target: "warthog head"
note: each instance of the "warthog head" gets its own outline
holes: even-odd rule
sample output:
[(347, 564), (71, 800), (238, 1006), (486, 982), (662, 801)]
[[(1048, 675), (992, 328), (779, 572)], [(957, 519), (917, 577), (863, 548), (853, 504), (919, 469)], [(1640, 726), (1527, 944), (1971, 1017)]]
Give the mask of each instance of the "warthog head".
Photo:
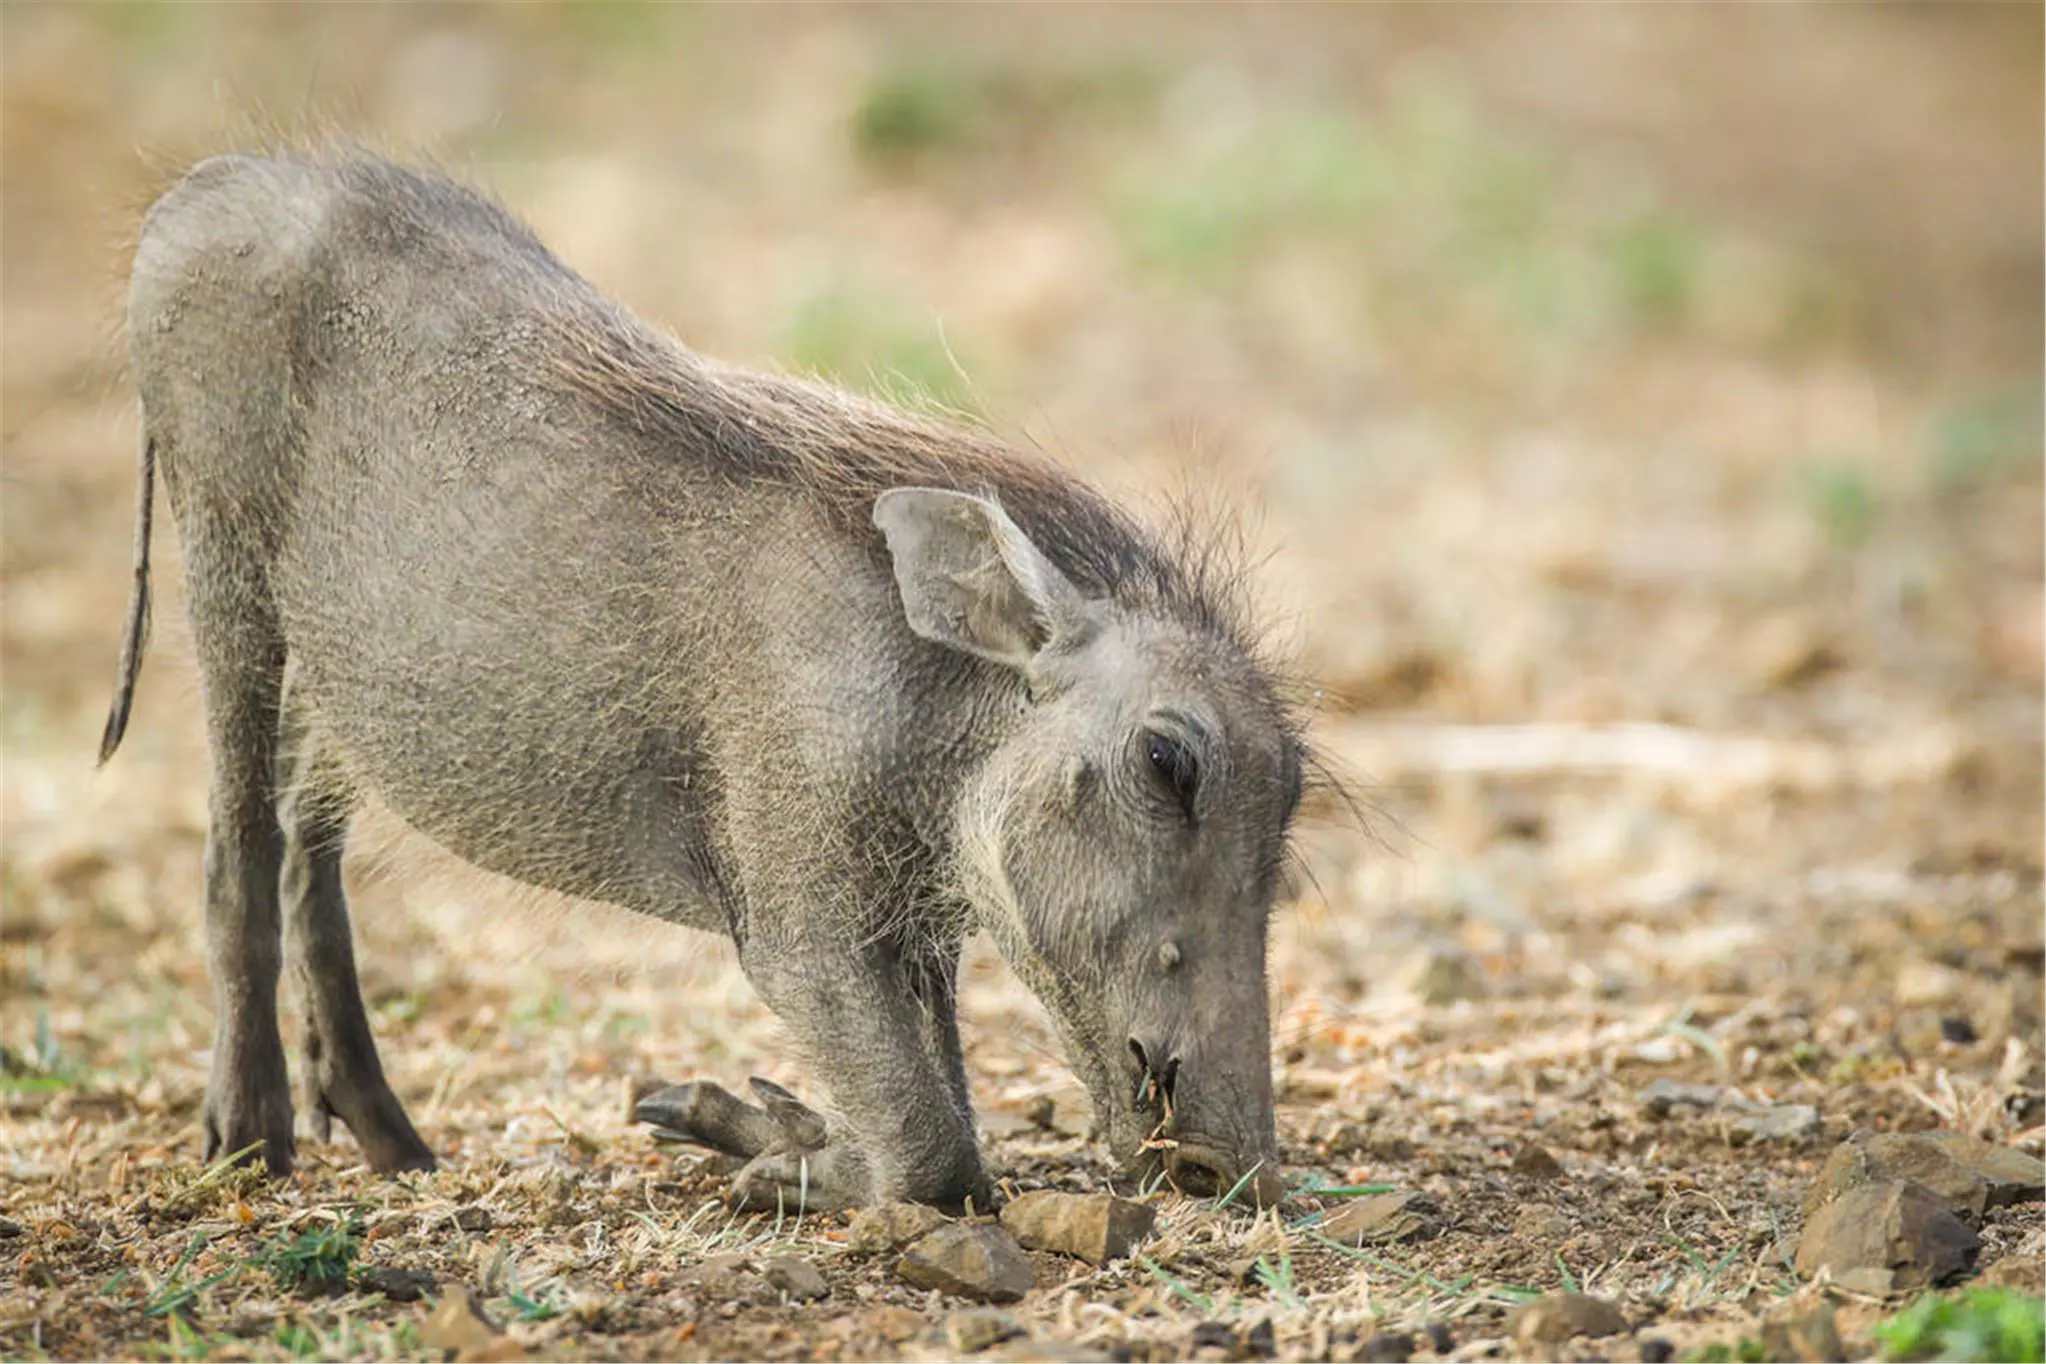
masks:
[(1048, 1006), (1116, 1154), (1143, 1173), (1161, 1168), (1186, 1192), (1219, 1193), (1249, 1175), (1244, 1196), (1269, 1204), (1280, 1196), (1274, 1127), (1266, 972), (1267, 927), (1302, 787), (1303, 751), (1293, 719), (1254, 653), (1208, 613), (1142, 590), (1084, 593), (1001, 508), (986, 499), (931, 489), (897, 489), (880, 496), (873, 516), (886, 535), (909, 624), (919, 635), (1001, 666), (1011, 681), (987, 708), (1003, 736), (963, 787), (956, 813), (957, 855), (963, 888), (1009, 963)]

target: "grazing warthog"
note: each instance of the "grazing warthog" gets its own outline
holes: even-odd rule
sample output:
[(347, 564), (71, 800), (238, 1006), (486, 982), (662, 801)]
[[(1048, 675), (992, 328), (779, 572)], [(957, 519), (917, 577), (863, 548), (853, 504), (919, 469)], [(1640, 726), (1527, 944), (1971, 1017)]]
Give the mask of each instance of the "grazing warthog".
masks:
[(386, 1082), (360, 998), (340, 865), (350, 810), (371, 794), (467, 862), (530, 884), (731, 936), (746, 974), (808, 1054), (833, 1103), (829, 1119), (762, 1081), (759, 1108), (704, 1082), (647, 1099), (640, 1116), (748, 1160), (732, 1191), (740, 1203), (845, 1206), (887, 1198), (989, 1205), (955, 1018), (961, 940), (979, 925), (1049, 1008), (1118, 1155), (1198, 1193), (1250, 1178), (1252, 1197), (1278, 1198), (1266, 993), (1267, 923), (1303, 779), (1297, 722), (1239, 622), (1226, 565), (1181, 537), (1155, 534), (1046, 460), (807, 383), (743, 372), (693, 354), (602, 297), (497, 205), (440, 177), (351, 154), (215, 158), (192, 169), (149, 213), (134, 260), (128, 319), (143, 415), (135, 587), (102, 760), (120, 743), (143, 647), (152, 477), (161, 470), (181, 537), (212, 764), (205, 920), (219, 1018), (202, 1124), (208, 1157), (258, 1144), (272, 1172), (294, 1164), (293, 1109), (277, 1015), (279, 969), (288, 958), (309, 1014), (301, 1080), (319, 1131), (340, 1117), (378, 1170), (430, 1168), (434, 1159)]

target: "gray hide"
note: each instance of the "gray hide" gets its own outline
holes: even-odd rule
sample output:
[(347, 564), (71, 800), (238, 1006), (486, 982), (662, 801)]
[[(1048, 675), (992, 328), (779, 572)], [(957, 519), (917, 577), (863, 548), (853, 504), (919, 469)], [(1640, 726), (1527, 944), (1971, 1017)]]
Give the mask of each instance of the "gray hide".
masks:
[(212, 764), (205, 917), (219, 1026), (203, 1114), (207, 1157), (257, 1144), (273, 1172), (293, 1165), (293, 1109), (277, 1018), (279, 972), (288, 960), (308, 1013), (302, 1096), (320, 1131), (339, 1116), (378, 1169), (430, 1168), (434, 1159), (385, 1081), (358, 991), (340, 863), (350, 809), (372, 794), (462, 859), (520, 881), (732, 937), (745, 972), (806, 1053), (831, 1098), (829, 1119), (763, 1082), (757, 1107), (704, 1082), (648, 1099), (641, 1116), (750, 1160), (733, 1189), (741, 1203), (843, 1206), (890, 1197), (989, 1206), (954, 1017), (962, 936), (981, 925), (1051, 1011), (1117, 1154), (1205, 1190), (1255, 1170), (1254, 1197), (1277, 1197), (1265, 974), (1266, 925), (1302, 776), (1297, 728), (1237, 621), (1217, 562), (1153, 535), (1050, 463), (812, 385), (732, 370), (690, 353), (598, 295), (503, 210), (455, 184), (360, 155), (205, 161), (154, 205), (135, 256), (128, 318), (145, 425), (135, 598), (102, 760), (118, 745), (143, 645), (151, 478), (160, 469), (181, 537)]

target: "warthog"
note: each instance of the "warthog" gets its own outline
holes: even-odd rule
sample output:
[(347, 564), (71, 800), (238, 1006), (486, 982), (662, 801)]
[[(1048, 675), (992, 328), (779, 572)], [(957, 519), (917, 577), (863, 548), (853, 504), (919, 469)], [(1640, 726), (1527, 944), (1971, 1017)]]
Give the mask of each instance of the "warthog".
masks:
[(340, 864), (351, 809), (370, 795), (464, 860), (525, 883), (730, 936), (746, 975), (803, 1048), (831, 1096), (829, 1119), (762, 1081), (758, 1108), (703, 1082), (646, 1100), (640, 1115), (749, 1160), (732, 1188), (740, 1203), (844, 1206), (891, 1198), (990, 1205), (956, 1025), (956, 974), (963, 936), (981, 926), (1050, 1011), (1119, 1156), (1197, 1192), (1250, 1179), (1254, 1198), (1279, 1197), (1267, 1019), (1266, 930), (1306, 764), (1296, 718), (1242, 623), (1228, 566), (1186, 537), (1151, 531), (1047, 460), (808, 383), (744, 372), (693, 354), (598, 294), (501, 207), (443, 178), (357, 154), (208, 159), (153, 205), (134, 257), (128, 317), (143, 418), (133, 600), (101, 761), (121, 742), (145, 638), (152, 477), (160, 468), (181, 538), (211, 760), (205, 923), (219, 1018), (202, 1122), (208, 1158), (256, 1145), (273, 1173), (293, 1167), (293, 1107), (277, 1016), (280, 967), (288, 957), (308, 1010), (302, 1096), (322, 1135), (339, 1116), (378, 1171), (430, 1168), (435, 1161), (385, 1079), (359, 993)]

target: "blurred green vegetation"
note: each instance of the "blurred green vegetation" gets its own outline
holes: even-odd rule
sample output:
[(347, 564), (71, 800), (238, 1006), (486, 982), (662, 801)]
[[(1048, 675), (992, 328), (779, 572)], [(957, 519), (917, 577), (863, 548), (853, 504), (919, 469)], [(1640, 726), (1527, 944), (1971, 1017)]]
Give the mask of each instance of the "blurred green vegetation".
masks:
[(967, 374), (935, 316), (921, 313), (910, 301), (869, 280), (836, 277), (804, 292), (786, 311), (774, 349), (790, 366), (904, 406), (965, 413), (977, 407)]
[(853, 149), (869, 166), (896, 171), (948, 154), (1017, 147), (1053, 136), (1066, 129), (1111, 123), (1151, 105), (1162, 86), (1163, 70), (1136, 54), (1054, 61), (1009, 62), (913, 49), (892, 54), (874, 74), (848, 120)]
[(2038, 1297), (2006, 1288), (1977, 1286), (1957, 1296), (1926, 1295), (1873, 1329), (1885, 1360), (1914, 1361), (1925, 1360), (2038, 1362), (2046, 1355), (2046, 1306)]
[(1193, 292), (1243, 287), (1266, 256), (1303, 247), (1347, 257), (1349, 268), (1330, 271), (1330, 278), (1412, 316), (1469, 308), (1481, 324), (1504, 327), (1531, 341), (1587, 341), (1687, 323), (1714, 257), (1711, 234), (1644, 189), (1584, 180), (1549, 152), (1478, 115), (1465, 87), (1451, 75), (1431, 74), (1406, 80), (1374, 116), (1305, 96), (1257, 104), (1223, 135), (1169, 158), (1142, 158), (1111, 191), (1116, 222), (1134, 260)]

